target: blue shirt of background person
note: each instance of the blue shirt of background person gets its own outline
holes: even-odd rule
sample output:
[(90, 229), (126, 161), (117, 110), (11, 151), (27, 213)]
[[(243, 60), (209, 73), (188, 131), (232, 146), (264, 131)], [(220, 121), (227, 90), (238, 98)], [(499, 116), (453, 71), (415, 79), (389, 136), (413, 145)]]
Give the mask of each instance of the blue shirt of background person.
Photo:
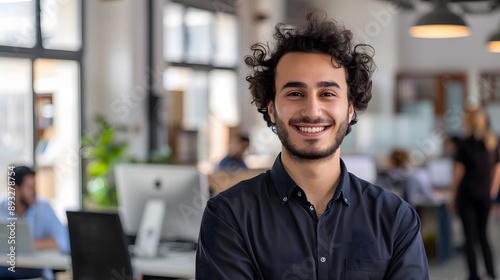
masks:
[(231, 142), (230, 150), (232, 150), (226, 157), (221, 160), (218, 166), (218, 170), (223, 170), (232, 172), (240, 170), (247, 170), (248, 168), (243, 159), (245, 153), (249, 146), (249, 138), (245, 136), (240, 135), (236, 140), (235, 138), (232, 144)]
[[(15, 215), (18, 219), (17, 222), (28, 224), (31, 235), (34, 241), (33, 247), (38, 250), (51, 249), (67, 253), (70, 249), (68, 232), (66, 227), (61, 224), (50, 205), (46, 200), (41, 199), (36, 197), (35, 182), (35, 173), (31, 168), (24, 166), (18, 166), (13, 169), (12, 178), (14, 183), (15, 201)], [(53, 278), (39, 269), (17, 269), (15, 277), (20, 278), (33, 275), (38, 276), (48, 276), (48, 279)], [(12, 218), (9, 213), (8, 206), (8, 197), (0, 201), (0, 219), (4, 220), (8, 218)], [(14, 277), (13, 273), (5, 268), (0, 267), (0, 278), (9, 277)]]

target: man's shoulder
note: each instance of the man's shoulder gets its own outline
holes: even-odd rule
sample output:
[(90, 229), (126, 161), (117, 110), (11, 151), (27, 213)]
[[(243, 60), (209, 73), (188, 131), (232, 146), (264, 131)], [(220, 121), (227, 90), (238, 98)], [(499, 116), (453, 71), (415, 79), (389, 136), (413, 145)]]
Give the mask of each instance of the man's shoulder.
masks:
[(208, 204), (209, 207), (215, 207), (230, 210), (228, 209), (236, 210), (236, 208), (247, 207), (258, 202), (263, 196), (264, 192), (267, 192), (268, 186), (268, 180), (269, 172), (264, 172), (248, 179), (241, 180), (239, 182), (209, 199)]
[(35, 204), (34, 206), (40, 211), (48, 211), (46, 210), (52, 211), (52, 207), (50, 202), (46, 199), (37, 197), (36, 200)]
[(8, 201), (8, 197), (6, 195), (4, 198), (3, 196), (0, 200), (0, 206), (6, 205)]
[(384, 204), (384, 209), (391, 210), (388, 208), (405, 208), (410, 205), (400, 197), (394, 193), (385, 188), (366, 181), (356, 176), (357, 175), (350, 174), (351, 188), (351, 196), (356, 195), (363, 203), (378, 204)]

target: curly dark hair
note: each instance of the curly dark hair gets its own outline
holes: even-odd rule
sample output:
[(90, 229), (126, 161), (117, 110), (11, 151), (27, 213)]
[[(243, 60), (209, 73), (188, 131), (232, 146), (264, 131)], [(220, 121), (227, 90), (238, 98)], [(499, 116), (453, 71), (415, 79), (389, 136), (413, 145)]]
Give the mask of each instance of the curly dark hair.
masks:
[(267, 125), (275, 131), (275, 127), (270, 118), (267, 108), (268, 103), (275, 99), (275, 71), (280, 58), (287, 53), (294, 52), (325, 54), (331, 56), (334, 67), (344, 67), (348, 86), (348, 101), (354, 105), (354, 115), (348, 127), (347, 134), (351, 131), (351, 126), (357, 123), (357, 111), (364, 111), (372, 97), (371, 89), (372, 85), (371, 76), (376, 67), (373, 60), (374, 50), (369, 44), (358, 44), (354, 45), (352, 32), (337, 24), (336, 20), (328, 19), (325, 11), (313, 10), (308, 12), (306, 17), (307, 23), (303, 28), (295, 28), (279, 22), (275, 27), (274, 37), (277, 41), (272, 51), (267, 43), (257, 43), (251, 46), (252, 54), (245, 56), (245, 63), (254, 72), (245, 78), (250, 84), (249, 88), (253, 97), (252, 103), (256, 104), (258, 112), (262, 113)]

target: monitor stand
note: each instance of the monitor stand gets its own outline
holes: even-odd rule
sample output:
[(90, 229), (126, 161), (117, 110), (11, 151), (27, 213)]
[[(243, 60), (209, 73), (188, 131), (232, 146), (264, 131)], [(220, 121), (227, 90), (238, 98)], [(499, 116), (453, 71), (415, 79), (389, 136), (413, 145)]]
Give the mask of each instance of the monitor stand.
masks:
[(141, 221), (134, 248), (134, 255), (140, 257), (157, 257), (163, 225), (163, 220), (165, 213), (166, 205), (163, 200), (153, 199), (146, 202)]

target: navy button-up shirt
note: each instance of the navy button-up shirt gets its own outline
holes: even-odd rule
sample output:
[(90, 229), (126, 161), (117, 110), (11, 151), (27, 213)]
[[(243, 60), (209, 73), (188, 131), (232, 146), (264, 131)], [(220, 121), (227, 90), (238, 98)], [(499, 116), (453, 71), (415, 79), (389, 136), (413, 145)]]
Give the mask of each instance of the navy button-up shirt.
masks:
[(247, 279), (267, 279), (271, 280), (290, 279), (344, 279), (348, 280), (369, 279), (429, 279), (428, 264), (420, 232), (420, 222), (414, 208), (394, 194), (360, 179), (347, 172), (345, 165), (341, 161), (341, 178), (334, 195), (323, 215), (318, 220), (314, 207), (308, 200), (305, 193), (286, 172), (279, 155), (271, 170), (256, 177), (242, 182), (210, 199), (204, 212), (196, 257), (196, 279), (236, 280)]

